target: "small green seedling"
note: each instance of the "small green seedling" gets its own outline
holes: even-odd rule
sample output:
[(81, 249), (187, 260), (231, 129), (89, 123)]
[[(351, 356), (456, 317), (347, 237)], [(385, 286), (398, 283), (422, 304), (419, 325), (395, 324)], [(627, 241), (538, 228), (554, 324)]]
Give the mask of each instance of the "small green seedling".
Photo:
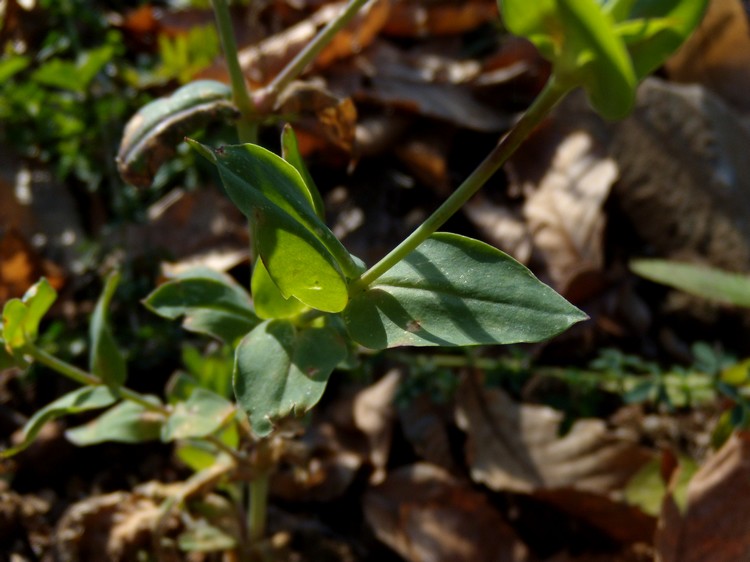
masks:
[[(249, 517), (251, 539), (262, 537), (268, 476), (274, 462), (268, 438), (289, 416), (302, 414), (318, 403), (333, 370), (349, 362), (359, 346), (376, 350), (404, 346), (463, 346), (540, 341), (554, 336), (587, 317), (510, 256), (478, 240), (437, 231), (494, 174), (557, 103), (572, 89), (584, 87), (595, 109), (608, 118), (620, 118), (631, 110), (638, 81), (662, 63), (698, 24), (706, 0), (539, 0), (503, 0), (499, 8), (510, 31), (530, 39), (553, 64), (550, 82), (521, 119), (477, 168), (429, 218), (382, 260), (369, 268), (343, 246), (324, 222), (322, 200), (300, 154), (291, 127), (284, 128), (281, 157), (253, 143), (257, 128), (282, 90), (366, 1), (353, 0), (266, 89), (249, 94), (240, 71), (225, 2), (214, 0), (218, 26), (232, 80), (232, 88), (213, 82), (195, 82), (143, 108), (128, 125), (118, 160), (121, 173), (133, 182), (146, 185), (169, 152), (162, 145), (215, 118), (236, 118), (241, 144), (212, 148), (191, 140), (189, 144), (216, 167), (227, 194), (249, 221), (255, 261), (250, 294), (227, 276), (203, 269), (190, 271), (161, 285), (144, 302), (149, 309), (166, 318), (181, 318), (185, 329), (212, 336), (234, 349), (233, 390), (241, 416), (233, 404), (184, 373), (170, 383), (166, 404), (156, 397), (139, 395), (125, 387), (125, 363), (107, 326), (106, 311), (117, 281), (110, 279), (92, 320), (89, 373), (55, 359), (34, 344), (40, 320), (53, 301), (55, 292), (42, 280), (22, 299), (5, 304), (0, 362), (37, 360), (85, 386), (42, 409), (27, 425), (22, 445), (4, 454), (11, 454), (30, 443), (44, 422), (57, 416), (111, 406), (102, 416), (67, 433), (73, 442), (82, 445), (105, 441), (179, 440), (180, 457), (198, 470), (195, 481), (212, 480), (217, 463), (237, 478), (250, 478), (252, 501)], [(253, 444), (251, 454), (239, 447), (241, 433)]]

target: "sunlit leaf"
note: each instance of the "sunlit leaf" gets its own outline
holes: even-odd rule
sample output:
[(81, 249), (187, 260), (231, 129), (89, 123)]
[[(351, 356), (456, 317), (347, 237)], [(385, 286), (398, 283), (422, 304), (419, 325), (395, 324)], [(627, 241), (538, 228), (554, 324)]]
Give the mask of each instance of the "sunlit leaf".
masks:
[[(134, 402), (123, 401), (87, 424), (68, 430), (65, 434), (68, 440), (79, 446), (86, 446), (106, 442), (137, 443), (159, 439), (164, 419), (162, 415)], [(160, 405), (159, 400), (155, 397), (147, 397), (153, 404)]]
[[(218, 167), (225, 188), (235, 204), (250, 220), (255, 246), (270, 276), (285, 298), (294, 297), (309, 306), (327, 312), (338, 312), (344, 308), (348, 299), (345, 274), (354, 277), (360, 273), (352, 257), (314, 211), (310, 194), (300, 175), (291, 165), (272, 153), (256, 145), (247, 144), (223, 147), (211, 155)], [(203, 155), (207, 155), (206, 148), (197, 146)]]
[(235, 409), (233, 404), (217, 394), (202, 388), (196, 388), (187, 400), (176, 404), (162, 430), (162, 440), (167, 441), (178, 439), (205, 437), (215, 432), (234, 415)]
[(91, 372), (98, 376), (110, 387), (116, 388), (124, 384), (127, 374), (127, 369), (124, 357), (118, 347), (108, 323), (108, 308), (119, 281), (119, 274), (113, 274), (108, 277), (102, 294), (92, 315), (89, 332), (91, 342), (89, 362)]
[(482, 242), (454, 234), (435, 234), (361, 293), (353, 297), (343, 315), (351, 337), (366, 347), (377, 349), (407, 345), (426, 346), (458, 346), (480, 344), (503, 344), (540, 341), (556, 335), (587, 316), (533, 276), (529, 270), (506, 254)]
[(290, 322), (283, 320), (269, 320), (262, 323), (243, 339), (236, 351), (234, 387), (238, 403), (248, 415), (253, 432), (259, 436), (268, 435), (278, 421), (291, 414), (299, 416), (314, 406), (323, 394), (329, 377), (335, 366), (347, 356), (346, 344), (333, 329), (327, 327), (299, 329)]
[(262, 261), (258, 260), (255, 264), (252, 277), (251, 288), (255, 310), (258, 316), (263, 319), (284, 318), (291, 318), (296, 316), (307, 308), (304, 304), (294, 297), (285, 298), (268, 274), (267, 270)]
[(596, 0), (546, 0), (530, 3), (523, 0), (502, 0), (500, 7), (504, 22), (511, 32), (527, 38), (535, 44), (543, 56), (552, 62), (555, 76), (560, 83), (572, 87), (581, 86), (585, 89), (594, 108), (606, 118), (614, 119), (623, 117), (631, 110), (635, 99), (636, 76), (625, 45), (614, 31), (614, 22), (609, 14), (604, 12)]
[(4, 306), (2, 317), (2, 337), (9, 352), (20, 349), (28, 342), (34, 342), (38, 334), (39, 325), (43, 317), (57, 298), (57, 293), (46, 279), (41, 279), (25, 293), (22, 299), (10, 299)]
[(195, 268), (184, 273), (158, 287), (144, 300), (144, 304), (155, 313), (171, 319), (183, 316), (183, 327), (191, 331), (207, 334), (232, 344), (252, 329), (259, 321), (253, 310), (249, 295), (230, 277), (206, 268)]
[(712, 300), (744, 307), (750, 307), (750, 276), (732, 273), (701, 265), (654, 259), (631, 260), (630, 267), (635, 273), (649, 280), (702, 297)]
[(32, 418), (25, 424), (21, 443), (11, 449), (0, 452), (0, 456), (7, 457), (14, 455), (27, 448), (34, 440), (44, 425), (52, 420), (63, 416), (106, 407), (116, 402), (117, 398), (110, 389), (104, 386), (82, 387), (59, 398), (36, 412)]

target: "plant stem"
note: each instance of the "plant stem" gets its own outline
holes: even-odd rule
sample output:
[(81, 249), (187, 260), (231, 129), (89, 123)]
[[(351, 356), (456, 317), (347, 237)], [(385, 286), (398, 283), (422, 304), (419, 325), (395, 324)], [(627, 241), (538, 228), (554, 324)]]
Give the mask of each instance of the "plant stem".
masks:
[(255, 107), (247, 89), (244, 77), (239, 63), (236, 44), (228, 6), (226, 0), (212, 0), (217, 26), (230, 76), (234, 102), (241, 113), (237, 123), (237, 131), (240, 143), (253, 143), (257, 141), (257, 123), (255, 119)]
[(273, 105), (280, 94), (291, 82), (297, 78), (342, 28), (346, 26), (368, 0), (350, 0), (349, 4), (343, 9), (339, 15), (329, 22), (291, 62), (285, 66), (282, 70), (263, 91), (263, 106)]
[(249, 529), (251, 542), (256, 543), (264, 537), (266, 525), (269, 484), (269, 471), (264, 471), (256, 476), (250, 483)]
[(414, 250), (440, 227), (467, 202), (508, 159), (551, 110), (571, 89), (561, 85), (555, 81), (553, 76), (539, 95), (516, 124), (471, 174), (436, 211), (409, 236), (350, 286), (350, 294), (363, 290)]
[[(100, 378), (85, 371), (58, 358), (31, 344), (29, 344), (24, 350), (38, 362), (50, 368), (82, 385), (91, 386), (100, 386), (105, 383)], [(163, 415), (169, 415), (170, 411), (166, 408), (149, 400), (144, 396), (128, 388), (122, 387), (112, 391), (125, 399), (138, 404), (149, 410), (157, 412)]]

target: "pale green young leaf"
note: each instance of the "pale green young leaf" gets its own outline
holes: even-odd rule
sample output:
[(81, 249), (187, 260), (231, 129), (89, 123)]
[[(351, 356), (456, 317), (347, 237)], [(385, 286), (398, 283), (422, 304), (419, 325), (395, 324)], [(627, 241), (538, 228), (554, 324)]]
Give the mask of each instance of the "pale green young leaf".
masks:
[[(123, 401), (87, 424), (66, 431), (65, 435), (67, 439), (77, 446), (86, 446), (106, 442), (137, 443), (159, 439), (161, 428), (164, 422), (164, 418), (161, 414), (152, 411), (137, 403)], [(161, 402), (155, 397), (149, 397), (150, 401), (159, 406)]]
[(263, 319), (284, 318), (293, 318), (308, 308), (307, 306), (294, 297), (285, 298), (270, 276), (262, 261), (258, 260), (255, 264), (253, 271), (251, 283), (251, 291), (255, 310), (258, 316)]
[(268, 435), (278, 421), (289, 415), (301, 415), (316, 404), (324, 392), (329, 376), (338, 363), (347, 356), (346, 342), (332, 329), (327, 327), (299, 329), (287, 320), (269, 320), (262, 323), (243, 339), (236, 352), (234, 387), (238, 403), (248, 415), (253, 432), (260, 437)]
[(108, 322), (108, 309), (117, 287), (120, 276), (115, 273), (107, 278), (103, 292), (98, 301), (91, 319), (89, 330), (89, 334), (91, 342), (89, 357), (89, 367), (92, 373), (98, 376), (109, 386), (113, 388), (119, 387), (124, 383), (127, 376), (127, 368), (125, 360), (115, 340)]
[(40, 323), (44, 315), (49, 309), (57, 298), (57, 293), (47, 280), (43, 278), (25, 293), (22, 299), (11, 299), (4, 306), (2, 317), (3, 321), (2, 330), (2, 337), (5, 342), (6, 349), (10, 352), (21, 349), (27, 342), (32, 343), (36, 340)]
[(421, 346), (460, 346), (480, 344), (503, 344), (540, 341), (558, 334), (587, 316), (546, 285), (540, 282), (528, 269), (506, 254), (482, 242), (454, 234), (438, 233), (430, 238), (360, 294), (353, 296), (343, 315), (350, 337), (366, 347), (376, 349), (408, 345)]
[(63, 416), (106, 407), (116, 402), (117, 398), (108, 387), (101, 386), (82, 387), (59, 398), (36, 412), (23, 428), (21, 442), (13, 448), (0, 452), (0, 457), (8, 457), (14, 455), (27, 448), (34, 440), (45, 424), (52, 420)]
[(707, 299), (743, 307), (750, 307), (750, 276), (732, 273), (708, 266), (657, 259), (641, 259), (631, 261), (630, 266), (635, 273), (649, 280)]

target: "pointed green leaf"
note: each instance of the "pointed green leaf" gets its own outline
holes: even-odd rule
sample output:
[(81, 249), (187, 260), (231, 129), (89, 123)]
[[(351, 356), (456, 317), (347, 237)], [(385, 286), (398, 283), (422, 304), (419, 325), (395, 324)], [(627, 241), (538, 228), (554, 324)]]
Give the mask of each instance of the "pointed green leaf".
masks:
[(459, 346), (479, 344), (503, 344), (540, 341), (556, 335), (587, 316), (533, 276), (528, 269), (504, 253), (482, 242), (454, 234), (438, 233), (431, 237), (364, 291), (353, 297), (343, 315), (351, 337), (366, 347), (376, 349), (408, 345), (423, 346)]
[(120, 387), (125, 381), (127, 374), (127, 369), (124, 357), (118, 347), (108, 323), (107, 314), (109, 305), (119, 282), (119, 274), (113, 274), (108, 277), (102, 294), (95, 308), (89, 329), (91, 342), (89, 362), (91, 372), (98, 376), (109, 386), (113, 388)]
[(276, 422), (291, 414), (301, 415), (317, 403), (322, 395), (330, 375), (338, 363), (346, 357), (346, 345), (333, 329), (327, 327), (298, 329), (291, 322), (283, 320), (269, 320), (262, 323), (243, 339), (236, 352), (234, 387), (238, 403), (248, 415), (253, 432), (259, 436), (266, 436), (271, 432)]
[(14, 455), (27, 448), (34, 440), (44, 425), (49, 421), (63, 416), (106, 407), (116, 402), (117, 398), (110, 389), (104, 386), (83, 387), (63, 396), (36, 412), (23, 428), (23, 437), (21, 443), (13, 448), (0, 453), (0, 457), (8, 457)]
[(5, 342), (5, 347), (10, 353), (21, 348), (28, 342), (34, 342), (38, 334), (39, 325), (43, 317), (57, 298), (57, 293), (44, 277), (28, 290), (21, 299), (11, 299), (5, 304), (2, 317), (3, 321), (2, 337)]
[[(65, 434), (68, 440), (79, 446), (86, 446), (106, 442), (137, 443), (159, 439), (161, 428), (164, 422), (164, 417), (158, 413), (151, 411), (136, 403), (123, 401), (87, 424), (68, 430)], [(160, 405), (160, 401), (155, 397), (148, 397), (155, 404)]]
[(163, 284), (150, 294), (144, 301), (145, 306), (157, 314), (172, 319), (183, 316), (183, 327), (188, 330), (213, 336), (231, 345), (252, 329), (259, 321), (253, 310), (249, 296), (237, 283), (228, 276), (206, 268), (194, 268)]
[(542, 55), (552, 63), (556, 79), (561, 83), (571, 87), (581, 86), (585, 89), (594, 108), (606, 118), (615, 119), (625, 116), (631, 109), (635, 101), (636, 76), (625, 45), (614, 31), (614, 22), (610, 14), (605, 12), (595, 0), (545, 0), (534, 2), (523, 0), (503, 0), (499, 3), (503, 20), (510, 31), (528, 39), (536, 45)]
[(308, 306), (328, 312), (337, 312), (343, 309), (347, 300), (346, 277), (357, 277), (359, 270), (353, 258), (314, 211), (310, 194), (301, 176), (294, 167), (269, 151), (255, 145), (247, 144), (224, 147), (216, 151), (213, 158), (217, 165), (225, 187), (232, 200), (249, 219), (253, 233), (255, 246), (270, 276), (286, 298), (293, 296)]
[(162, 430), (162, 441), (169, 441), (179, 439), (205, 437), (215, 432), (234, 416), (235, 408), (233, 404), (217, 394), (202, 388), (196, 388), (192, 393), (187, 401), (177, 403)]
[(668, 57), (684, 42), (700, 23), (709, 0), (636, 0), (626, 19), (619, 20), (616, 31), (626, 44), (638, 79), (642, 79), (662, 65)]
[[(216, 445), (203, 439), (188, 439), (180, 441), (176, 444), (175, 453), (178, 458), (189, 467), (196, 472), (206, 469), (216, 464), (223, 457), (228, 457), (227, 453), (219, 449)], [(219, 440), (232, 449), (236, 449), (239, 444), (239, 435), (237, 424), (232, 424), (228, 425), (225, 429), (220, 432), (218, 436)]]
[(635, 273), (645, 278), (691, 294), (712, 300), (744, 307), (750, 307), (750, 276), (732, 273), (701, 265), (675, 262), (667, 260), (651, 259), (631, 260), (630, 267)]
[(304, 183), (308, 190), (314, 211), (322, 221), (325, 219), (325, 209), (322, 197), (308, 169), (300, 152), (296, 136), (291, 125), (287, 123), (283, 128), (281, 140), (282, 157), (296, 169), (303, 179)]
[(264, 319), (285, 318), (291, 318), (296, 316), (308, 308), (308, 307), (294, 297), (285, 298), (280, 291), (269, 275), (262, 261), (258, 260), (254, 267), (251, 284), (251, 291), (256, 312), (259, 317)]

